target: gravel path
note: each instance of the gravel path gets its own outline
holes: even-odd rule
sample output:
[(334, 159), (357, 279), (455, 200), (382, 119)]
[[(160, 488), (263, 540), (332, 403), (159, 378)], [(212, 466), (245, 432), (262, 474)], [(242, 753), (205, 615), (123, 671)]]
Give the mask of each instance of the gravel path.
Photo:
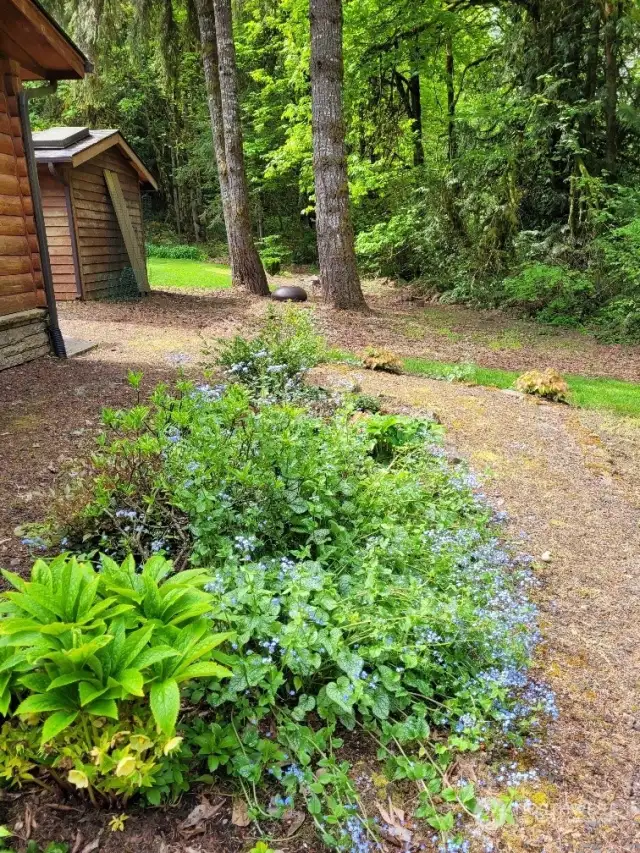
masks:
[(552, 561), (542, 564), (541, 621), (544, 639), (538, 666), (557, 694), (560, 717), (551, 727), (540, 763), (545, 781), (536, 793), (534, 816), (505, 836), (503, 849), (541, 851), (548, 853), (625, 853), (640, 850), (640, 466), (640, 430), (637, 426), (591, 414), (586, 417), (560, 405), (539, 404), (509, 393), (465, 387), (411, 377), (396, 377), (359, 371), (357, 375), (364, 392), (387, 395), (393, 401), (437, 413), (446, 427), (449, 441), (483, 478), (487, 495), (510, 513), (510, 532), (522, 548), (537, 557), (549, 551)]

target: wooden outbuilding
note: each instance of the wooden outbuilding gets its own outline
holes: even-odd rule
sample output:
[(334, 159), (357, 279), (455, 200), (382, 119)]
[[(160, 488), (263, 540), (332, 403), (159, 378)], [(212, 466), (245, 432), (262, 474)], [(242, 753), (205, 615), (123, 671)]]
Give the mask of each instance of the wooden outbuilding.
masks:
[(148, 293), (141, 195), (142, 188), (158, 189), (152, 175), (123, 137), (117, 130), (90, 130), (86, 128), (53, 128), (33, 135), (56, 298), (60, 300), (117, 298), (135, 292)]
[(36, 166), (32, 151), (28, 115), (28, 99), (52, 93), (53, 85), (23, 90), (23, 80), (45, 80), (52, 84), (61, 79), (81, 79), (91, 68), (85, 57), (44, 9), (34, 0), (0, 0), (0, 369), (27, 361), (49, 351), (49, 331), (57, 354), (64, 354), (64, 349), (57, 323), (43, 221), (39, 214)]

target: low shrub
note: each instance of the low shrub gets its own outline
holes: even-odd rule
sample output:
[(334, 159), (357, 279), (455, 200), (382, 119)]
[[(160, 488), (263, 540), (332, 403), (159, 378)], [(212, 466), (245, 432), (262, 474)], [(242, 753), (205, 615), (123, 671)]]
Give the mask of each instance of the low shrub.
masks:
[(543, 371), (537, 370), (532, 370), (523, 374), (516, 380), (515, 385), (516, 390), (526, 394), (537, 396), (553, 401), (560, 402), (568, 402), (569, 390), (568, 385), (561, 375), (554, 368), (549, 368)]
[(594, 294), (594, 286), (591, 280), (583, 273), (561, 266), (554, 266), (542, 263), (533, 263), (523, 267), (517, 275), (503, 281), (504, 292), (508, 303), (525, 309), (538, 320), (556, 325), (572, 326), (579, 325), (592, 312), (592, 301)]
[[(180, 381), (174, 389), (158, 387), (147, 404), (105, 414), (105, 433), (57, 522), (68, 548), (139, 556), (174, 557), (185, 570), (162, 584), (184, 582), (197, 598), (183, 610), (215, 635), (229, 636), (229, 657), (210, 650), (211, 659), (232, 671), (230, 678), (200, 677), (184, 687), (189, 702), (174, 735), (158, 734), (152, 707), (122, 732), (105, 721), (103, 739), (93, 743), (94, 767), (72, 738), (76, 721), (44, 745), (54, 765), (78, 772), (71, 780), (111, 797), (131, 777), (153, 803), (186, 789), (192, 777), (213, 783), (214, 774), (227, 773), (249, 799), (249, 819), (272, 820), (303, 803), (325, 845), (338, 851), (374, 851), (379, 828), (360, 808), (360, 784), (342, 748), (349, 730), (373, 739), (381, 773), (404, 790), (415, 784), (415, 815), (446, 837), (462, 813), (499, 822), (511, 819), (508, 804), (478, 801), (472, 783), (451, 784), (455, 754), (497, 745), (519, 746), (542, 713), (555, 712), (551, 695), (528, 678), (527, 665), (537, 638), (534, 609), (526, 595), (532, 580), (528, 559), (513, 558), (500, 547), (489, 509), (474, 493), (474, 482), (461, 466), (451, 466), (440, 444), (442, 428), (428, 419), (376, 414), (354, 419), (352, 400), (323, 417), (312, 416), (294, 390), (265, 388), (262, 378), (269, 364), (284, 365), (293, 377), (311, 362), (321, 345), (307, 333), (282, 340), (281, 319), (272, 317), (259, 342), (236, 341), (230, 344), (250, 369), (230, 372), (243, 380), (223, 388)], [(161, 620), (152, 633), (165, 646), (167, 613), (127, 561), (124, 569), (107, 558), (96, 588), (106, 601), (105, 615), (123, 599), (131, 609), (112, 618)], [(144, 675), (173, 662), (170, 657), (141, 671), (145, 699), (157, 682)], [(203, 594), (209, 595), (207, 615), (200, 612)], [(156, 676), (161, 683), (174, 675), (163, 671)], [(180, 622), (170, 625), (173, 632), (185, 630)]]
[(593, 323), (597, 336), (602, 340), (607, 342), (640, 343), (640, 298), (630, 298), (620, 297), (613, 300), (599, 310), (594, 318)]
[(381, 410), (382, 404), (379, 397), (363, 393), (353, 393), (351, 400), (354, 410), (362, 412), (377, 413)]
[(200, 248), (196, 246), (184, 245), (147, 244), (146, 249), (148, 258), (157, 258), (181, 260), (192, 260), (205, 261), (207, 258), (206, 253)]
[(402, 362), (399, 356), (387, 349), (375, 347), (368, 347), (365, 351), (363, 356), (362, 363), (365, 368), (376, 371), (390, 372), (396, 374), (402, 373)]
[(281, 272), (282, 267), (291, 262), (291, 251), (282, 241), (280, 235), (274, 234), (266, 237), (259, 241), (258, 248), (261, 260), (268, 275), (276, 275)]
[(272, 401), (287, 398), (292, 399), (295, 394), (301, 392), (304, 372), (321, 361), (325, 350), (323, 341), (316, 333), (309, 313), (287, 306), (282, 311), (270, 306), (266, 320), (260, 333), (251, 340), (238, 336), (231, 341), (222, 341), (215, 364), (222, 367), (230, 380), (240, 383), (249, 388), (254, 396)]

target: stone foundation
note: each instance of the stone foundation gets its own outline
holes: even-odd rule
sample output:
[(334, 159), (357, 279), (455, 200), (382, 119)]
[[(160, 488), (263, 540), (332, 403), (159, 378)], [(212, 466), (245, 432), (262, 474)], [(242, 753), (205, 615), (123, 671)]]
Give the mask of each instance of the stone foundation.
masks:
[(47, 354), (51, 351), (50, 342), (47, 327), (47, 312), (42, 309), (33, 309), (0, 317), (0, 370), (18, 365)]

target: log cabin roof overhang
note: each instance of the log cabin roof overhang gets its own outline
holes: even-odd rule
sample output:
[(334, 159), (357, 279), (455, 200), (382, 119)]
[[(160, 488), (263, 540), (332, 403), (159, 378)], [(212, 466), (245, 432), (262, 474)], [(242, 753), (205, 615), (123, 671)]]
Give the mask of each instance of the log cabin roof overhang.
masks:
[(80, 79), (93, 70), (90, 62), (56, 22), (36, 0), (0, 0), (0, 54), (20, 63), (22, 80), (45, 80), (54, 81), (65, 79)]

